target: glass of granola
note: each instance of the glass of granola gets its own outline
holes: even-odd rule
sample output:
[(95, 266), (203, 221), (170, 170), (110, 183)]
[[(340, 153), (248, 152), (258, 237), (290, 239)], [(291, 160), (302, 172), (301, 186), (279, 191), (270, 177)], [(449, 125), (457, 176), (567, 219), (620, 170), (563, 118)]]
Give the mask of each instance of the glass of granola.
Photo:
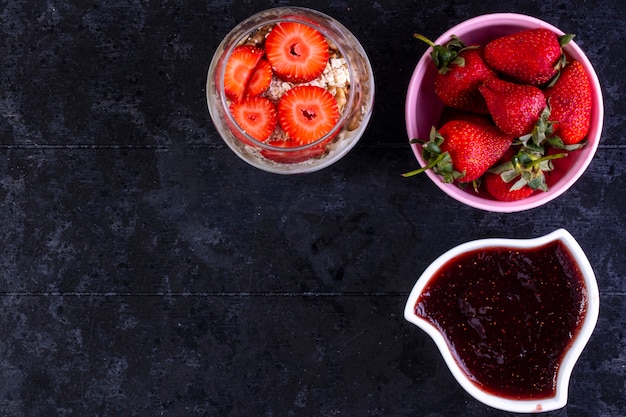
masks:
[(331, 17), (314, 10), (298, 7), (278, 7), (255, 14), (237, 25), (222, 41), (215, 52), (209, 68), (206, 89), (209, 112), (216, 128), (225, 142), (241, 159), (262, 170), (280, 174), (295, 174), (313, 172), (329, 166), (347, 154), (356, 144), (366, 128), (372, 113), (374, 93), (374, 78), (369, 60), (362, 46), (348, 29)]

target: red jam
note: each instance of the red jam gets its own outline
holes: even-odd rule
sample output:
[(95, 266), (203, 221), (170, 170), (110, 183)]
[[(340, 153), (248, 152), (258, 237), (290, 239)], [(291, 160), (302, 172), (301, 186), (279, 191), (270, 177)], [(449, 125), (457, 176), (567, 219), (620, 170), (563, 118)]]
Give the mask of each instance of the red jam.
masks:
[(423, 290), (415, 306), (416, 314), (432, 323), (445, 337), (458, 364), (474, 383), (482, 389), (495, 395), (513, 399), (536, 399), (554, 396), (556, 391), (556, 378), (560, 363), (571, 341), (579, 329), (586, 310), (587, 296), (582, 274), (574, 258), (562, 242), (556, 241), (537, 248), (529, 249), (517, 249), (502, 247), (482, 249), (463, 254), (447, 262)]

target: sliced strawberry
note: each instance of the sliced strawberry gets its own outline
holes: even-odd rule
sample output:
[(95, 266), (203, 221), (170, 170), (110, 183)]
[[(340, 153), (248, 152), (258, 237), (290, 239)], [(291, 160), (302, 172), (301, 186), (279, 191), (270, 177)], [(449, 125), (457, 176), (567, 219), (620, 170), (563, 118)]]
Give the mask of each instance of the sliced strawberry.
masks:
[(299, 145), (305, 145), (316, 141), (331, 131), (338, 121), (340, 116), (336, 100), (328, 91), (321, 87), (308, 85), (294, 87), (282, 96), (278, 104), (279, 123), (282, 128), (293, 141)]
[(244, 98), (248, 83), (253, 73), (264, 53), (262, 49), (249, 45), (240, 45), (233, 50), (226, 64), (224, 75), (224, 90), (227, 97), (232, 101), (239, 102)]
[(329, 48), (326, 40), (320, 32), (307, 25), (294, 22), (279, 22), (270, 32), (265, 42), (265, 49), (267, 57), (276, 75), (285, 81), (297, 83), (309, 82), (322, 74), (329, 58)]
[(263, 97), (248, 97), (240, 102), (233, 102), (230, 106), (230, 111), (240, 128), (250, 136), (259, 141), (264, 141), (272, 134), (277, 124), (277, 115), (275, 106), (271, 101)]
[(261, 59), (258, 63), (248, 83), (246, 94), (249, 96), (257, 96), (262, 94), (267, 90), (271, 83), (272, 74), (272, 70), (271, 66), (267, 60)]

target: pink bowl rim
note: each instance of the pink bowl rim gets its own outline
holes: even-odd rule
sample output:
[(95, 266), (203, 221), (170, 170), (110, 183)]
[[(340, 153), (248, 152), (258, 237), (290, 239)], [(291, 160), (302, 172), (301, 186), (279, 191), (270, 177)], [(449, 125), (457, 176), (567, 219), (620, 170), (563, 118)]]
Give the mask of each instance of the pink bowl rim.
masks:
[[(598, 77), (591, 63), (583, 51), (574, 41), (570, 41), (564, 48), (568, 54), (575, 56), (584, 66), (589, 76), (594, 97), (594, 107), (592, 111), (592, 125), (588, 137), (589, 143), (579, 152), (583, 153), (577, 161), (577, 171), (561, 180), (547, 192), (539, 192), (521, 201), (507, 202), (491, 200), (478, 196), (473, 196), (466, 191), (461, 190), (457, 185), (443, 183), (440, 176), (429, 170), (425, 173), (446, 194), (460, 202), (475, 208), (492, 212), (510, 213), (533, 209), (554, 200), (570, 188), (583, 174), (591, 162), (597, 150), (601, 138), (604, 115), (604, 108), (601, 88)], [(527, 15), (515, 13), (493, 13), (473, 17), (454, 26), (437, 38), (435, 44), (442, 44), (448, 41), (453, 34), (461, 36), (472, 28), (496, 25), (512, 25), (528, 27), (538, 27), (551, 30), (560, 35), (565, 34), (560, 29), (540, 19)], [(416, 99), (419, 86), (428, 65), (433, 65), (429, 54), (432, 48), (429, 47), (421, 57), (413, 73), (408, 87), (405, 105), (405, 114), (406, 128), (409, 139), (415, 137), (417, 131), (416, 110)], [(412, 144), (412, 149), (420, 165), (424, 165), (420, 145)]]

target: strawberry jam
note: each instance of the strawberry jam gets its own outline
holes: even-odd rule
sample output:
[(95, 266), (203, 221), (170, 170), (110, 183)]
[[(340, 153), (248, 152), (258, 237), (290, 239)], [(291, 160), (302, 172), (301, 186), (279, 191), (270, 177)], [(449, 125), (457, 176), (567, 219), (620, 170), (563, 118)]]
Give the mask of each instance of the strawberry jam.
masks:
[(556, 388), (556, 378), (560, 363), (572, 340), (579, 329), (587, 307), (587, 295), (582, 274), (572, 255), (562, 242), (556, 241), (537, 248), (521, 249), (498, 247), (470, 251), (449, 261), (437, 272), (424, 289), (415, 306), (416, 314), (430, 322), (443, 334), (459, 366), (478, 387), (492, 394), (513, 399), (536, 399), (554, 396)]

